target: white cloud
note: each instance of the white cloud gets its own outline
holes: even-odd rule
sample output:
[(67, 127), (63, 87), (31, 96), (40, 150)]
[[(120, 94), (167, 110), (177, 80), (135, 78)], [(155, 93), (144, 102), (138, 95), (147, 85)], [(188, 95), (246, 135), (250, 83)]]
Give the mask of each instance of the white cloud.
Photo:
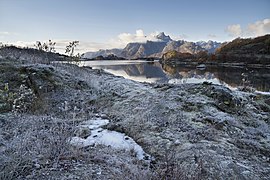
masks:
[[(122, 33), (120, 34), (116, 37), (111, 39), (104, 43), (80, 41), (78, 46), (76, 48), (76, 53), (83, 53), (91, 51), (97, 51), (101, 49), (123, 48), (129, 43), (134, 42), (138, 42), (143, 43), (147, 41), (161, 41), (155, 37), (161, 32), (155, 31), (146, 35), (142, 29), (137, 29), (134, 34), (130, 33)], [(69, 43), (70, 42), (74, 40), (64, 39), (52, 39), (53, 42), (56, 42), (55, 50), (60, 53), (64, 53), (65, 52), (65, 48)], [(10, 43), (7, 44), (11, 44), (22, 47), (29, 47), (34, 48), (36, 43), (36, 41), (27, 41), (29, 42), (23, 41), (18, 41)], [(185, 39), (189, 36), (182, 34), (184, 35), (180, 35), (176, 38), (181, 39)], [(47, 40), (38, 40), (43, 43), (49, 41)]]
[(138, 29), (140, 30), (136, 30), (136, 36), (139, 37), (145, 37), (144, 33), (142, 29)]
[(225, 31), (229, 33), (230, 36), (234, 37), (238, 37), (242, 35), (242, 29), (240, 25), (241, 24), (232, 24), (234, 25), (229, 25), (226, 29)]
[(29, 41), (30, 42), (22, 41), (17, 41), (12, 43), (7, 43), (10, 44), (21, 47), (28, 47), (33, 48), (35, 43), (37, 42), (33, 42)]
[(0, 31), (0, 38), (1, 42), (2, 40), (7, 38), (8, 37), (12, 36), (16, 36), (20, 34), (12, 32), (4, 31)]
[(5, 31), (2, 31), (1, 33), (0, 31), (0, 35), (10, 35), (11, 33)]
[[(78, 53), (84, 53), (88, 51), (96, 51), (100, 49), (107, 48), (111, 48), (110, 45), (102, 43), (90, 42), (80, 41), (78, 46), (76, 47), (75, 52)], [(58, 52), (64, 54), (65, 52), (65, 48), (69, 43), (70, 42), (74, 40), (60, 39), (52, 39), (53, 42), (56, 42), (55, 48), (57, 53)], [(17, 42), (7, 43), (8, 44), (13, 45), (21, 47), (25, 47), (34, 48), (36, 43), (36, 41), (15, 41)], [(46, 43), (49, 41), (47, 40), (45, 41), (41, 41), (42, 43)]]
[[(105, 43), (92, 42), (80, 41), (78, 46), (76, 48), (76, 52), (81, 53), (83, 53), (91, 51), (97, 51), (101, 49), (123, 48), (129, 43), (134, 42), (140, 42), (142, 43), (148, 41), (159, 41), (156, 37), (160, 32), (156, 31), (146, 35), (142, 29), (137, 29), (134, 34), (130, 33), (122, 33), (120, 34), (116, 37), (109, 40)], [(53, 42), (56, 42), (55, 50), (60, 53), (64, 53), (65, 51), (65, 47), (73, 40), (65, 39), (52, 39)], [(36, 41), (18, 41), (9, 43), (6, 44), (11, 44), (22, 47), (26, 47), (35, 48), (34, 44), (36, 44)], [(49, 41), (47, 40), (38, 40), (43, 43)], [(2, 32), (2, 34), (11, 34), (7, 32), (6, 32)]]
[[(102, 43), (93, 42), (79, 41), (79, 45), (75, 48), (76, 52), (80, 53), (84, 53), (88, 51), (96, 51), (100, 49), (106, 48), (110, 48), (110, 46), (108, 44)], [(56, 42), (56, 50), (59, 52), (63, 53), (65, 52), (65, 48), (69, 43), (70, 42), (74, 40), (67, 40), (69, 39), (64, 40), (59, 39), (57, 40), (57, 39), (52, 41)]]
[(236, 24), (230, 25), (227, 27), (225, 31), (229, 33), (230, 36), (235, 37), (240, 37), (238, 36), (245, 37), (251, 37), (262, 36), (266, 34), (270, 34), (270, 19), (263, 19), (265, 20), (260, 20), (253, 23), (248, 24), (246, 28), (243, 28), (239, 25), (241, 24)]
[(159, 32), (153, 32), (148, 35), (145, 35), (143, 30), (142, 29), (138, 29), (135, 34), (127, 33), (122, 33), (117, 36), (117, 38), (114, 38), (109, 41), (109, 46), (116, 48), (121, 48), (125, 47), (128, 43), (133, 42), (141, 42), (141, 43), (145, 42), (149, 40), (150, 41), (158, 41), (157, 37), (156, 39), (156, 34), (157, 36)]
[(263, 19), (265, 20), (257, 21), (254, 23), (249, 24), (247, 28), (247, 33), (253, 36), (255, 35), (256, 36), (263, 36), (261, 35), (269, 34), (270, 32), (270, 19)]
[(9, 36), (14, 35), (15, 36), (19, 35), (19, 34), (15, 32), (1, 31), (0, 30), (0, 35), (3, 36)]

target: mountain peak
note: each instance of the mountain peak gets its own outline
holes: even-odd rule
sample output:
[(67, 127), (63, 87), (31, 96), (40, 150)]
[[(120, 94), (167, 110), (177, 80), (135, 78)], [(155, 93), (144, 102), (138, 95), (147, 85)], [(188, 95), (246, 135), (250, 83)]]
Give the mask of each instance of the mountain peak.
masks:
[(164, 32), (162, 32), (157, 35), (156, 36), (157, 39), (167, 42), (172, 41), (172, 40), (169, 35), (167, 37)]

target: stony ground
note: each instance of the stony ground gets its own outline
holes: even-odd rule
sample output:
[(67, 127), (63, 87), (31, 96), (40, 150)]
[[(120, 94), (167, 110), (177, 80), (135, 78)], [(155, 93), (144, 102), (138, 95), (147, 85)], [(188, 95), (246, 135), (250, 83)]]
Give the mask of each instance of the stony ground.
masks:
[[(270, 172), (270, 97), (266, 95), (236, 91), (232, 91), (224, 87), (206, 83), (200, 84), (171, 85), (167, 84), (143, 84), (111, 75), (99, 70), (68, 64), (42, 64), (42, 58), (35, 60), (35, 64), (31, 61), (21, 60), (28, 53), (21, 50), (16, 59), (12, 58), (6, 53), (0, 52), (0, 74), (1, 95), (0, 104), (1, 121), (0, 128), (1, 150), (0, 165), (0, 178), (13, 179), (147, 179), (268, 179)], [(131, 137), (156, 159), (149, 164), (137, 160), (132, 152), (121, 151), (102, 146), (79, 148), (71, 146), (67, 141), (69, 137), (73, 136), (79, 123), (94, 117), (96, 113), (105, 115), (111, 120), (106, 128), (125, 133)]]

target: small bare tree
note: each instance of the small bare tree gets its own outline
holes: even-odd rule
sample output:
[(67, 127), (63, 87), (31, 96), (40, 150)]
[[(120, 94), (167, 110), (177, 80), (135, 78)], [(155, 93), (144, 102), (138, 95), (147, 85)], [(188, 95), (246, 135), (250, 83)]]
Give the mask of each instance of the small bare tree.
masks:
[[(54, 53), (55, 52), (55, 48), (56, 42), (54, 42), (51, 40), (47, 41), (49, 42), (44, 42), (43, 45), (40, 41), (36, 41), (36, 44), (34, 45), (39, 51), (52, 52)], [(43, 61), (47, 64), (50, 64), (50, 61), (48, 57), (48, 53), (45, 53), (45, 61)]]
[(55, 52), (55, 48), (56, 42), (54, 42), (51, 40), (49, 40), (48, 45), (48, 52)]
[(36, 44), (34, 45), (38, 50), (42, 51), (43, 49), (42, 43), (40, 41), (36, 41)]
[(68, 43), (70, 44), (66, 46), (66, 51), (65, 54), (66, 52), (69, 56), (73, 57), (74, 56), (74, 52), (75, 48), (79, 43), (79, 41), (73, 41)]
[(75, 63), (76, 64), (80, 61), (80, 57), (81, 57), (79, 53), (75, 54), (77, 55), (74, 54), (75, 48), (79, 43), (79, 41), (73, 41), (68, 43), (70, 44), (66, 46), (66, 51), (65, 53), (69, 55), (71, 58), (71, 62)]
[(54, 42), (51, 40), (49, 40), (48, 43), (44, 42), (43, 45), (40, 41), (36, 41), (36, 44), (34, 45), (38, 50), (42, 51), (51, 52), (55, 52), (55, 48), (56, 42)]

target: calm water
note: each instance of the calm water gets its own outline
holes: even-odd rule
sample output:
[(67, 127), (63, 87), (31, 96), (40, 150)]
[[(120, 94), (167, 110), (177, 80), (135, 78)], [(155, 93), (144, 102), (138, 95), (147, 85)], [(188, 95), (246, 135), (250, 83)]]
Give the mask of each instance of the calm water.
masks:
[(90, 66), (95, 69), (103, 69), (108, 72), (118, 76), (122, 76), (126, 78), (141, 82), (162, 83), (173, 83), (177, 84), (190, 83), (201, 83), (205, 81), (211, 82), (215, 84), (221, 84), (231, 88), (236, 88), (240, 86), (247, 85), (252, 87), (259, 91), (264, 92), (270, 92), (270, 69), (258, 68), (254, 68), (254, 69), (226, 67), (208, 66), (202, 70), (196, 68), (196, 66), (190, 66), (186, 65), (176, 66), (162, 65), (158, 62), (134, 61), (88, 61), (81, 64), (85, 66)]

